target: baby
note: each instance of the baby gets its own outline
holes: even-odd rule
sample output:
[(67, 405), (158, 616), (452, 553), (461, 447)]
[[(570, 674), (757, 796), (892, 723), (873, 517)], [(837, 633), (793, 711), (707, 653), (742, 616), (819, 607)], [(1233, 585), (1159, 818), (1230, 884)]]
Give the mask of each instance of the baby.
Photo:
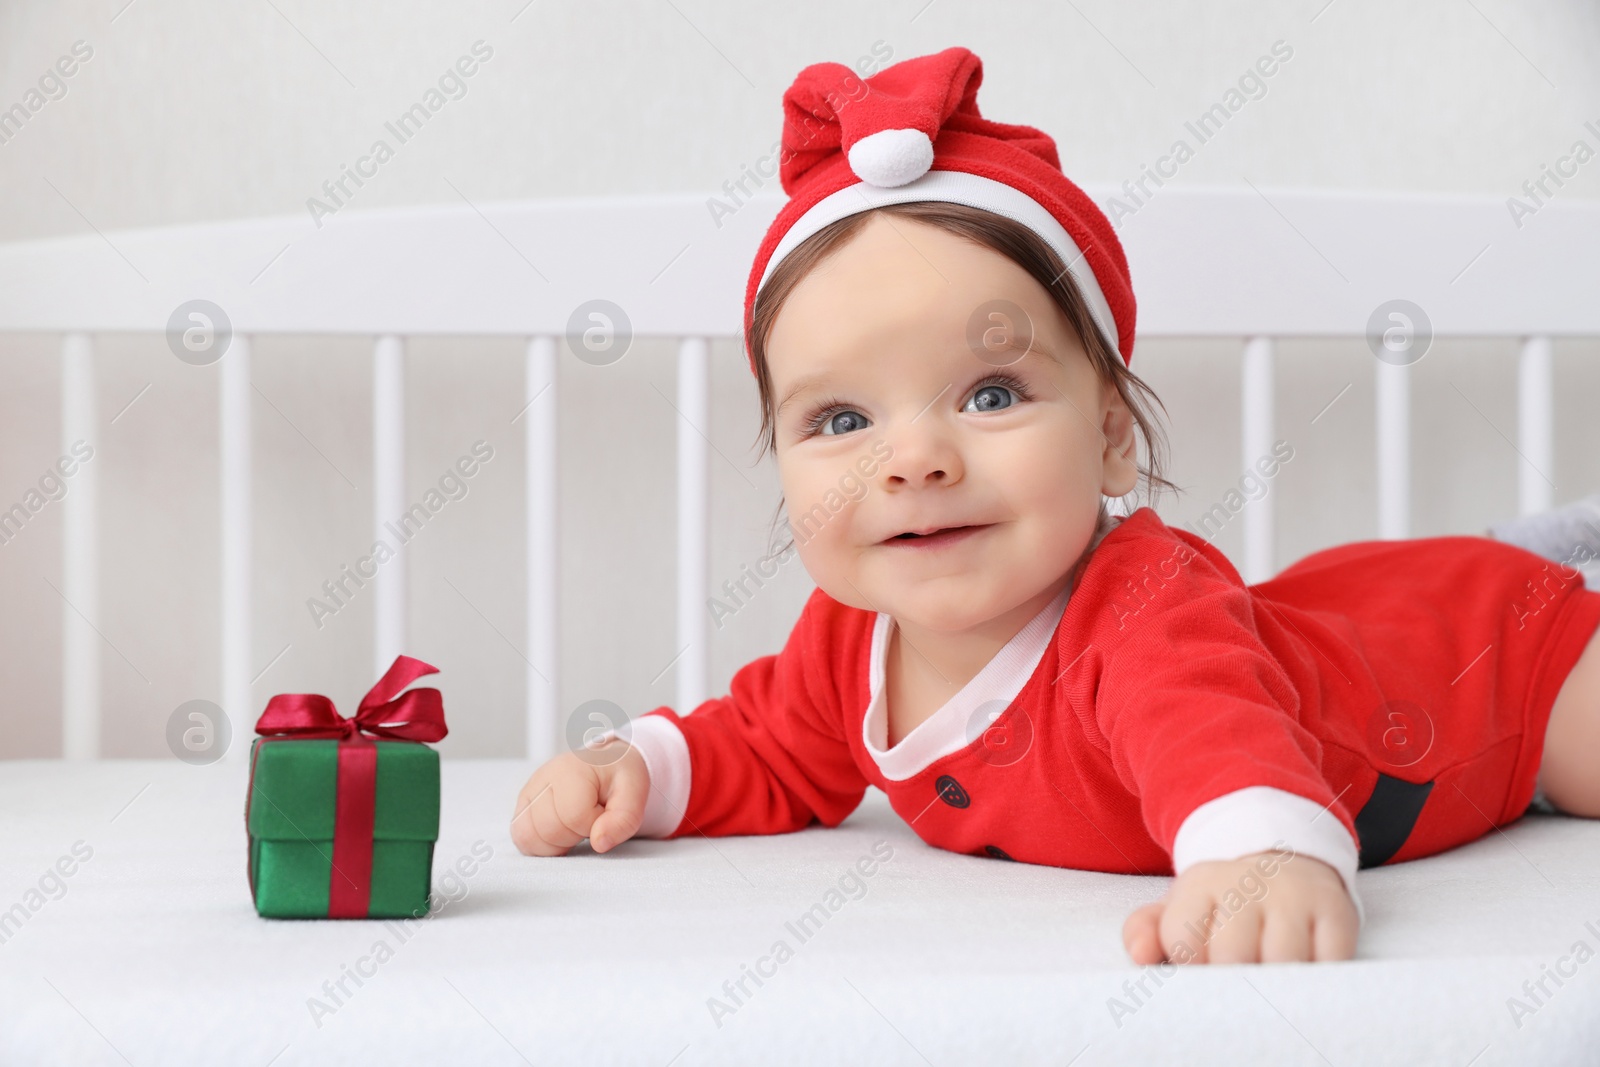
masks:
[(1338, 960), (1354, 956), (1362, 913), (1355, 871), (1452, 849), (1520, 817), (1536, 799), (1569, 814), (1600, 817), (1600, 600), (1577, 572), (1507, 540), (1464, 536), (1350, 543), (1313, 554), (1254, 587), (1207, 540), (1167, 525), (1146, 505), (1121, 518), (1106, 506), (1139, 486), (1167, 488), (1149, 387), (1130, 371), (1136, 310), (1124, 254), (1106, 217), (1061, 171), (1054, 143), (1040, 131), (979, 116), (980, 59), (954, 47), (888, 67), (864, 82), (838, 63), (807, 67), (785, 95), (781, 183), (790, 197), (759, 249), (746, 292), (746, 342), (800, 557), (816, 586), (783, 650), (739, 669), (727, 695), (683, 715), (659, 707), (599, 746), (546, 762), (519, 794), (511, 833), (525, 854), (562, 855), (585, 838), (602, 853), (635, 836), (768, 834), (841, 823), (875, 785), (926, 843), (975, 856), (1109, 872), (1176, 875), (1163, 899), (1132, 912), (1122, 934), (1134, 963)]

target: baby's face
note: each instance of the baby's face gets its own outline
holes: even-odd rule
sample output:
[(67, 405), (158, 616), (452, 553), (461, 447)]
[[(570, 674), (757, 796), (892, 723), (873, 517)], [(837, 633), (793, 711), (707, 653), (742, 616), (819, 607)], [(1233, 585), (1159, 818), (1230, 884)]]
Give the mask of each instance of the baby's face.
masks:
[[(780, 476), (798, 552), (814, 581), (835, 600), (950, 634), (973, 629), (1020, 608), (1037, 611), (1060, 591), (1093, 536), (1101, 495), (1125, 495), (1137, 479), (1131, 415), (1114, 387), (1103, 384), (1070, 327), (1044, 288), (1019, 266), (999, 254), (929, 224), (878, 216), (792, 290), (767, 340)], [(1006, 334), (1004, 319), (985, 319), (983, 309), (1002, 300), (1020, 308), (1027, 318)], [(898, 534), (972, 526), (956, 535), (901, 539)], [(1012, 352), (994, 345), (1008, 336), (1022, 340)], [(986, 344), (968, 342), (990, 324)]]

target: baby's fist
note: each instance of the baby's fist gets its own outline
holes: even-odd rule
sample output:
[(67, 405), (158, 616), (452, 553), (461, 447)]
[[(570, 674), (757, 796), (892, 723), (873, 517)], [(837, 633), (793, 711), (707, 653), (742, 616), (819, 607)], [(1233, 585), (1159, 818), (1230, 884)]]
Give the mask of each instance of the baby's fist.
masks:
[(561, 856), (587, 837), (596, 852), (604, 852), (635, 835), (641, 825), (650, 787), (649, 770), (640, 752), (625, 741), (614, 738), (603, 745), (586, 749), (582, 755), (570, 751), (545, 763), (530, 778), (519, 794), (511, 825), (511, 836), (517, 848), (526, 855)]
[(1347, 960), (1354, 955), (1360, 918), (1338, 872), (1330, 864), (1286, 850), (1257, 853), (1234, 860), (1195, 863), (1176, 878), (1161, 901), (1141, 907), (1128, 917), (1123, 932), (1125, 947), (1136, 964), (1270, 962)]

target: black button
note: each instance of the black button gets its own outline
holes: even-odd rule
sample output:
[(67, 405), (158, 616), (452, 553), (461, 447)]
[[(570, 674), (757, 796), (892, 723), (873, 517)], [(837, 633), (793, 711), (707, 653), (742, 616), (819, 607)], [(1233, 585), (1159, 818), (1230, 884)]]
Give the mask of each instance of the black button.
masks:
[(970, 805), (970, 797), (958, 782), (952, 777), (948, 775), (943, 775), (936, 780), (935, 787), (939, 798), (951, 806), (964, 809)]
[(1011, 856), (997, 846), (991, 844), (983, 846), (985, 851), (990, 857), (1002, 860), (1014, 861)]

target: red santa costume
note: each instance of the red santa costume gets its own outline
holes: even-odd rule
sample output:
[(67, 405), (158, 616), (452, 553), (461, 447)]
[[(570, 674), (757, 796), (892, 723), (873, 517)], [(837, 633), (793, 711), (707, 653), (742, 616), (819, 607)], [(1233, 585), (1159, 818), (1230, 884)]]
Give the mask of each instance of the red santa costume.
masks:
[[(768, 834), (842, 822), (872, 784), (929, 845), (1003, 859), (1109, 872), (1163, 874), (1285, 846), (1334, 866), (1357, 903), (1356, 868), (1426, 856), (1470, 841), (1523, 814), (1532, 800), (1551, 704), (1600, 621), (1600, 598), (1576, 572), (1516, 546), (1472, 535), (1353, 543), (1310, 554), (1269, 581), (1248, 587), (1224, 555), (1196, 533), (1168, 526), (1147, 506), (1116, 523), (1077, 562), (1069, 587), (1010, 640), (966, 686), (894, 746), (886, 745), (885, 663), (893, 617), (846, 606), (816, 589), (783, 649), (738, 670), (728, 692), (682, 716), (663, 706), (636, 720), (627, 733), (647, 761), (652, 787), (640, 836)], [(966, 48), (897, 63), (864, 82), (838, 63), (807, 67), (786, 94), (781, 176), (791, 198), (761, 245), (746, 292), (746, 314), (774, 262), (830, 221), (887, 202), (942, 200), (972, 204), (1025, 222), (1062, 256), (1112, 348), (1131, 358), (1135, 308), (1124, 255), (1107, 219), (1061, 172), (1054, 145), (1040, 130), (985, 121), (975, 105), (982, 65)]]

